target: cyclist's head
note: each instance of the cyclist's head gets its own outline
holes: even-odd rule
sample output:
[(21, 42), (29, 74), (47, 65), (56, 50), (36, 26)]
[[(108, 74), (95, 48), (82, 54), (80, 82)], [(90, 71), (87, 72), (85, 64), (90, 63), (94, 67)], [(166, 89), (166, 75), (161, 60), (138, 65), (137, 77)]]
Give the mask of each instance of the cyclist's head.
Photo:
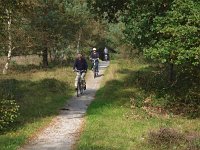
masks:
[(80, 58), (78, 59), (82, 58), (82, 54), (81, 53), (77, 53), (77, 58)]
[(96, 52), (97, 49), (95, 48), (93, 48), (93, 52)]

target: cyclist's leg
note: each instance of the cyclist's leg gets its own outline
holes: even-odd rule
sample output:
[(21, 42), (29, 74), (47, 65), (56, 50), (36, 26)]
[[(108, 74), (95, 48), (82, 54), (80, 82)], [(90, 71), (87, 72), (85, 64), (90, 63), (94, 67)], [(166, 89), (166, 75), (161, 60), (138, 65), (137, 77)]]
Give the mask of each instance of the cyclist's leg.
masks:
[(84, 86), (84, 89), (86, 89), (86, 84), (85, 77), (86, 73), (84, 71), (81, 75), (81, 79)]
[(75, 79), (75, 87), (77, 90), (78, 82), (78, 81), (81, 75), (78, 71)]

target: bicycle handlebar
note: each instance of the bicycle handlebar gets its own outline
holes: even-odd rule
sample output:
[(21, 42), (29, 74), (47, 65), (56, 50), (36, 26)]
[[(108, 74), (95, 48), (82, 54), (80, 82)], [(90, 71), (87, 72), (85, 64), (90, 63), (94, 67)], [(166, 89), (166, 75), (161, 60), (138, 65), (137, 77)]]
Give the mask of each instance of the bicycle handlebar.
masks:
[(94, 62), (98, 60), (100, 59), (98, 58), (94, 58), (96, 59), (90, 59)]
[(86, 70), (79, 70), (75, 69), (74, 71), (77, 72), (81, 72), (79, 73), (83, 72), (86, 72)]

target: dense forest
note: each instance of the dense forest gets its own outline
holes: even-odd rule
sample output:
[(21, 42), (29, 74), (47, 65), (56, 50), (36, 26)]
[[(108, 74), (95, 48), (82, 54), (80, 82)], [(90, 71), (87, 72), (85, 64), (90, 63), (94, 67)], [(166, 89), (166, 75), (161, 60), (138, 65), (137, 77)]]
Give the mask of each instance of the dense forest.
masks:
[[(23, 123), (18, 120), (21, 113), (22, 104), (20, 100), (25, 89), (18, 90), (18, 79), (12, 76), (13, 73), (25, 74), (37, 70), (52, 70), (57, 67), (64, 66), (70, 66), (77, 52), (82, 52), (87, 56), (93, 46), (100, 50), (106, 46), (110, 49), (114, 50), (118, 53), (112, 55), (112, 59), (127, 60), (141, 59), (155, 68), (162, 76), (155, 80), (162, 82), (155, 85), (164, 89), (161, 95), (167, 99), (168, 94), (172, 94), (168, 98), (180, 102), (180, 110), (187, 105), (187, 110), (192, 118), (200, 118), (200, 92), (199, 88), (200, 70), (200, 0), (98, 0), (0, 0), (0, 74), (0, 131), (4, 133), (10, 130), (9, 126)], [(27, 61), (20, 64), (18, 58), (27, 58)], [(46, 81), (50, 87), (55, 81)], [(33, 65), (29, 62), (33, 58)], [(153, 88), (148, 86), (145, 88)], [(34, 84), (30, 83), (27, 86)]]

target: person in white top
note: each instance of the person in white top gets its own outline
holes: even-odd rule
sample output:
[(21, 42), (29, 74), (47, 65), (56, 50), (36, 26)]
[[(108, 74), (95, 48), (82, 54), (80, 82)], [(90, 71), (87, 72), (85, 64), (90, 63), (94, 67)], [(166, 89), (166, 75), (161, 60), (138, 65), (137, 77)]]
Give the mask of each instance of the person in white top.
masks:
[(104, 58), (106, 62), (108, 59), (108, 48), (106, 46), (104, 49)]

